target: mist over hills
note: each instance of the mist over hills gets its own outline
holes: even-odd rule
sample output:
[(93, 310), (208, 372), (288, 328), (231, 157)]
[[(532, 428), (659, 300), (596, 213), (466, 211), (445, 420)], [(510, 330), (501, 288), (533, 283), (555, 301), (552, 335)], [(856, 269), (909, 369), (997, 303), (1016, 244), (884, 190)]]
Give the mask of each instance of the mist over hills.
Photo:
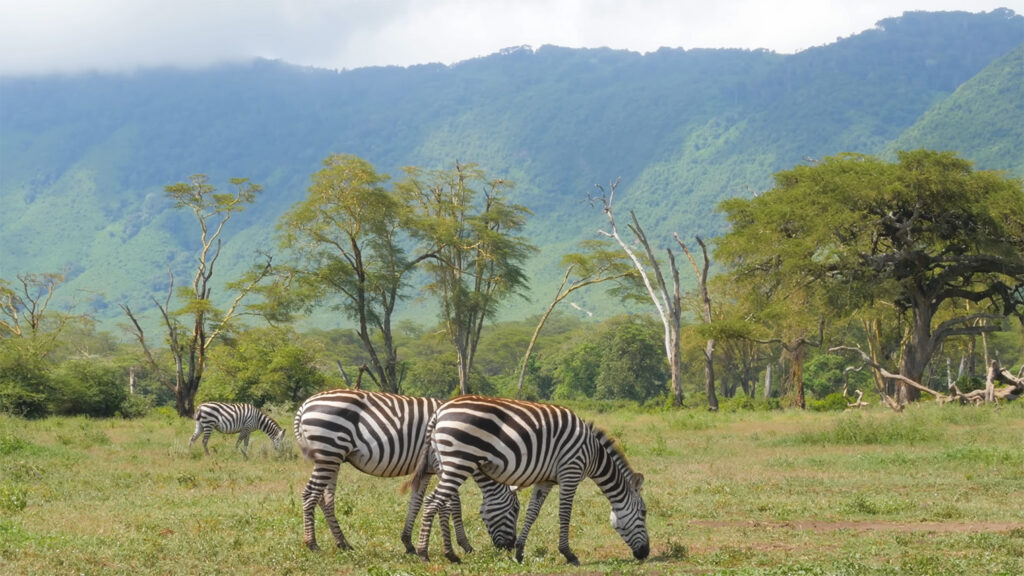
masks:
[(195, 226), (189, 214), (175, 212), (162, 188), (204, 172), (217, 187), (228, 188), (228, 177), (246, 177), (266, 188), (256, 204), (230, 222), (218, 277), (225, 282), (244, 270), (257, 248), (275, 250), (274, 225), (279, 215), (305, 196), (310, 176), (330, 153), (354, 153), (397, 178), (402, 166), (444, 167), (458, 161), (479, 163), (489, 174), (517, 182), (514, 200), (534, 210), (527, 234), (542, 249), (529, 265), (533, 300), (515, 303), (507, 313), (522, 316), (538, 313), (562, 277), (558, 258), (607, 222), (583, 201), (587, 192), (621, 176), (616, 211), (635, 210), (653, 242), (668, 246), (672, 235), (715, 237), (725, 224), (714, 208), (720, 199), (767, 189), (774, 172), (843, 151), (890, 155), (897, 149), (924, 147), (956, 151), (983, 169), (1007, 170), (1024, 177), (1024, 17), (1005, 9), (986, 13), (910, 13), (881, 21), (873, 29), (789, 56), (766, 51), (664, 49), (646, 54), (610, 49), (516, 48), (449, 66), (380, 67), (337, 72), (261, 60), (200, 70), (153, 69), (127, 74), (0, 78), (0, 277), (65, 270), (70, 280), (62, 292), (83, 291), (96, 295), (97, 317), (108, 322), (119, 316), (118, 302), (142, 309), (166, 293), (168, 267), (185, 279), (194, 261)]

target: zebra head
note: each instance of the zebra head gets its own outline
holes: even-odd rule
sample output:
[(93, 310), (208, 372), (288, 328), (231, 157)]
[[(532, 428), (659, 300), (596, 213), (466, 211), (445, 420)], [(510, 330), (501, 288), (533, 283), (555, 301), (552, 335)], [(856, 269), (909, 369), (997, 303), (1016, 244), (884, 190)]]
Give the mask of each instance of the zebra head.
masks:
[(285, 430), (282, 428), (278, 428), (270, 437), (273, 444), (276, 450), (281, 450), (283, 442), (285, 435)]
[(635, 473), (630, 476), (623, 491), (623, 497), (612, 500), (612, 509), (610, 515), (610, 521), (612, 526), (632, 550), (634, 557), (639, 560), (645, 559), (649, 553), (649, 541), (646, 526), (646, 520), (647, 510), (640, 491), (644, 481), (643, 474)]

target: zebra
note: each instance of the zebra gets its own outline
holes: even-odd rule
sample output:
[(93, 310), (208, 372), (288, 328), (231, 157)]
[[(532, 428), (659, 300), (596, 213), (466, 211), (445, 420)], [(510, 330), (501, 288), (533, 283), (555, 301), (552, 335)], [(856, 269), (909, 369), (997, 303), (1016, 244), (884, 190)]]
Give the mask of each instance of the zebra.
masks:
[[(309, 397), (297, 411), (294, 423), (295, 438), (303, 454), (314, 461), (314, 468), (303, 493), (303, 541), (310, 550), (318, 550), (314, 526), (314, 511), (319, 504), (338, 547), (342, 549), (351, 549), (336, 519), (334, 508), (334, 498), (340, 465), (347, 461), (362, 472), (379, 477), (398, 477), (412, 474), (426, 449), (427, 424), (442, 400), (352, 389), (339, 389), (319, 393)], [(519, 508), (518, 496), (509, 488), (482, 476), (477, 479), (483, 495), (480, 512), (493, 543), (498, 548), (511, 549), (514, 544)], [(422, 504), (426, 485), (425, 481), (413, 489), (401, 538), (409, 555), (416, 552), (412, 542), (413, 524)], [(461, 521), (461, 503), (453, 499), (451, 509), (459, 544), (468, 552), (472, 551)], [(434, 473), (428, 455), (423, 475)]]
[[(649, 555), (649, 541), (646, 526), (646, 507), (640, 491), (644, 476), (633, 471), (613, 440), (591, 423), (586, 423), (570, 410), (562, 407), (508, 399), (465, 396), (448, 401), (438, 409), (431, 423), (429, 443), (437, 462), (439, 481), (424, 507), (417, 552), (425, 562), (429, 560), (427, 551), (433, 516), (439, 512), (443, 536), (447, 528), (446, 502), (457, 497), (459, 488), (469, 476), (481, 473), (497, 482), (518, 487), (534, 485), (523, 528), (515, 543), (515, 560), (522, 562), (526, 538), (552, 485), (559, 484), (559, 550), (570, 564), (579, 565), (578, 557), (569, 548), (569, 525), (575, 493), (584, 476), (593, 479), (611, 503), (611, 524), (631, 549), (635, 558), (642, 560)], [(428, 470), (430, 458), (425, 456), (412, 481), (416, 485)], [(445, 556), (453, 561), (459, 560), (445, 540)]]
[(260, 430), (267, 434), (276, 449), (280, 449), (285, 432), (276, 422), (255, 406), (248, 404), (235, 404), (216, 402), (206, 402), (198, 407), (195, 415), (196, 429), (189, 441), (190, 448), (199, 436), (203, 435), (202, 443), (205, 453), (209, 455), (207, 444), (210, 436), (214, 429), (226, 434), (239, 433), (235, 446), (237, 450), (242, 443), (241, 453), (248, 459), (247, 451), (250, 433), (255, 430)]

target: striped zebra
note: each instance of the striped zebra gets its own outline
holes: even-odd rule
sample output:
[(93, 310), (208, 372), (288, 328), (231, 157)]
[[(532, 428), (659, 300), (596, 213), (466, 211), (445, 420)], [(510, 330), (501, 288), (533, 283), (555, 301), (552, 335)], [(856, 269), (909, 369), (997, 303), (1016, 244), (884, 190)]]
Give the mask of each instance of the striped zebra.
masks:
[(247, 451), (250, 433), (256, 430), (262, 430), (273, 442), (275, 449), (279, 449), (285, 432), (277, 423), (259, 409), (249, 404), (235, 404), (214, 402), (200, 404), (195, 413), (196, 429), (189, 442), (189, 448), (202, 433), (203, 437), (202, 443), (205, 453), (209, 455), (207, 444), (213, 429), (228, 434), (239, 433), (235, 446), (237, 450), (242, 443), (241, 453), (248, 459)]
[[(646, 507), (640, 492), (644, 476), (633, 471), (613, 440), (566, 408), (507, 399), (464, 396), (449, 401), (437, 409), (428, 441), (440, 468), (438, 484), (424, 507), (417, 552), (424, 560), (428, 560), (427, 550), (433, 517), (439, 512), (443, 536), (447, 522), (446, 502), (457, 497), (459, 488), (467, 478), (480, 472), (493, 480), (507, 485), (534, 486), (524, 525), (515, 545), (517, 561), (521, 562), (528, 534), (552, 485), (559, 484), (559, 550), (570, 564), (579, 564), (578, 559), (569, 547), (569, 524), (575, 492), (584, 477), (592, 478), (611, 503), (611, 524), (629, 546), (637, 559), (645, 559), (650, 552), (646, 523)], [(425, 465), (414, 475), (413, 484), (421, 483)], [(458, 561), (446, 540), (445, 557)]]
[[(340, 465), (346, 461), (362, 472), (379, 477), (398, 477), (413, 474), (426, 447), (427, 424), (442, 401), (431, 398), (421, 398), (361, 390), (338, 389), (310, 396), (298, 410), (294, 423), (295, 437), (304, 455), (314, 461), (314, 468), (303, 494), (303, 540), (308, 549), (318, 550), (314, 527), (314, 511), (319, 504), (338, 547), (351, 549), (335, 517), (334, 498)], [(493, 543), (500, 548), (511, 549), (514, 543), (519, 507), (518, 497), (511, 489), (481, 476), (478, 480), (483, 496), (480, 512)], [(408, 553), (416, 553), (411, 540), (415, 519), (422, 505), (426, 481), (413, 490), (401, 538)], [(472, 551), (461, 521), (461, 503), (454, 499), (450, 507), (459, 543), (467, 552)], [(428, 456), (424, 474), (433, 473)]]

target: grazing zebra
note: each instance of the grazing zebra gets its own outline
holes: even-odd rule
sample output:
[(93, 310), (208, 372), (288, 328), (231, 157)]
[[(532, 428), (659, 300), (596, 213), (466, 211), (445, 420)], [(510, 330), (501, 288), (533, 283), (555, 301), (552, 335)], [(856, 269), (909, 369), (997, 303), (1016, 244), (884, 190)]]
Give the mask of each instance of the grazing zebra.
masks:
[[(314, 468), (303, 494), (303, 540), (308, 549), (317, 550), (314, 526), (314, 514), (318, 503), (339, 548), (350, 549), (335, 516), (334, 497), (341, 463), (348, 462), (361, 472), (380, 477), (398, 477), (413, 474), (426, 447), (427, 425), (441, 401), (433, 398), (420, 398), (360, 390), (339, 389), (320, 393), (308, 398), (297, 412), (294, 424), (295, 436), (303, 454), (314, 461)], [(481, 476), (478, 480), (483, 496), (480, 512), (495, 547), (511, 549), (514, 543), (519, 507), (518, 497), (510, 488)], [(422, 504), (426, 485), (424, 481), (413, 489), (402, 537), (407, 553), (416, 553), (411, 540), (415, 518)], [(451, 510), (459, 543), (467, 552), (472, 551), (461, 521), (461, 502), (453, 500)], [(432, 473), (428, 456), (424, 474)]]
[[(645, 559), (650, 552), (646, 525), (646, 507), (640, 492), (644, 476), (633, 471), (611, 438), (567, 409), (561, 407), (506, 399), (465, 396), (448, 401), (437, 410), (430, 432), (430, 447), (437, 461), (439, 481), (424, 507), (417, 552), (426, 561), (432, 520), (439, 511), (443, 535), (447, 527), (446, 503), (457, 496), (460, 487), (468, 477), (480, 472), (499, 483), (518, 486), (534, 485), (524, 525), (515, 545), (517, 561), (522, 561), (527, 536), (552, 485), (559, 484), (559, 550), (570, 564), (580, 563), (569, 547), (569, 524), (575, 492), (584, 477), (592, 478), (611, 503), (611, 524), (629, 546), (637, 559)], [(414, 486), (420, 482), (427, 466), (421, 465), (413, 479)], [(445, 556), (453, 561), (459, 560), (445, 540)]]
[(196, 423), (196, 429), (189, 442), (189, 448), (202, 433), (203, 437), (202, 443), (205, 453), (209, 455), (207, 444), (210, 436), (214, 429), (226, 434), (239, 433), (235, 446), (237, 450), (242, 443), (241, 453), (248, 459), (247, 452), (250, 433), (256, 430), (260, 430), (267, 434), (273, 443), (275, 449), (279, 449), (285, 432), (276, 422), (256, 407), (248, 404), (234, 404), (215, 402), (202, 403), (197, 409), (195, 417)]

